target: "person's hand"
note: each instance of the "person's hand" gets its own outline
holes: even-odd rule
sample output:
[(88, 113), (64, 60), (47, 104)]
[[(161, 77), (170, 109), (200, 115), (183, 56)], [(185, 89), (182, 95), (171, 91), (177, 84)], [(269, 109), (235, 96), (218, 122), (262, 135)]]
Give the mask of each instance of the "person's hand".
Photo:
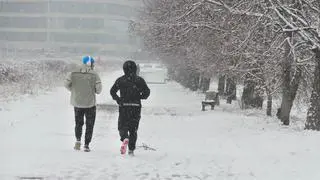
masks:
[(120, 98), (117, 100), (116, 101), (119, 106), (121, 106), (123, 105), (123, 102), (121, 98)]

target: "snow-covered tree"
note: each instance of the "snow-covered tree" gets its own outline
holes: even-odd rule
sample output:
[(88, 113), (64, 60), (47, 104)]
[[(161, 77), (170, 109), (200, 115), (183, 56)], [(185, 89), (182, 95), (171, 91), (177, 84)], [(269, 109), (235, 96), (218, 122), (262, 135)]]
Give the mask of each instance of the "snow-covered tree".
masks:
[[(310, 78), (309, 71), (314, 68), (313, 58), (319, 50), (319, 2), (312, 0), (291, 0), (287, 1), (277, 0), (243, 0), (237, 1), (205, 0), (176, 1), (172, 0), (145, 0), (145, 5), (141, 12), (139, 20), (135, 22), (135, 32), (142, 37), (146, 49), (155, 53), (164, 59), (168, 66), (172, 68), (182, 81), (190, 81), (194, 84), (202, 75), (210, 77), (214, 75), (231, 78), (236, 82), (244, 82), (244, 93), (242, 98), (245, 106), (256, 106), (261, 107), (261, 102), (266, 95), (268, 99), (268, 107), (267, 114), (271, 115), (271, 104), (272, 96), (278, 92), (282, 92), (282, 103), (279, 113), (279, 117), (284, 124), (288, 125), (291, 108), (298, 92), (300, 83), (311, 82), (308, 80), (300, 81), (304, 77)], [(311, 113), (315, 107), (316, 103), (311, 103), (306, 128), (317, 129), (310, 126), (312, 119), (320, 119), (320, 114)], [(316, 89), (314, 84), (313, 95), (310, 102), (316, 101)], [(184, 78), (186, 74), (197, 77), (195, 78)], [(314, 83), (319, 82), (315, 78)], [(190, 86), (189, 82), (184, 83)]]

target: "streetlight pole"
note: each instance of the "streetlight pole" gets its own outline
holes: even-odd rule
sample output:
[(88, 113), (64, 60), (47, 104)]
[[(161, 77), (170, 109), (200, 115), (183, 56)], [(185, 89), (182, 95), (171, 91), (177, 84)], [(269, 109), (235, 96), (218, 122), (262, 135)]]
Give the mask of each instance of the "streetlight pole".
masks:
[(47, 47), (49, 51), (50, 47), (50, 0), (47, 0), (47, 16), (46, 16), (47, 22), (46, 31), (47, 29), (46, 35)]

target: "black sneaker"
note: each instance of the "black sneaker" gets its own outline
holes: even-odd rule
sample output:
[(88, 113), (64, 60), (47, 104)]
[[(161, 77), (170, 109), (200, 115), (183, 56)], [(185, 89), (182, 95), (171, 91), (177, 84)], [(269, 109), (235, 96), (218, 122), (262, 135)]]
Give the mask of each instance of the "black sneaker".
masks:
[(86, 152), (90, 152), (90, 150), (89, 145), (84, 145), (84, 151)]
[(133, 156), (134, 156), (134, 151), (133, 150), (129, 150), (128, 153), (128, 155)]

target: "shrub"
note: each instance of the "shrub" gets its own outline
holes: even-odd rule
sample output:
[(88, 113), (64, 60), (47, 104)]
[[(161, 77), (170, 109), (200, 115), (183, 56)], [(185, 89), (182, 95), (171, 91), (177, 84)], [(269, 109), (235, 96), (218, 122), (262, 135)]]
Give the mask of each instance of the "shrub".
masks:
[(65, 77), (67, 73), (76, 66), (76, 64), (68, 62), (61, 60), (43, 60), (39, 61), (2, 61), (0, 64), (0, 95), (3, 100), (13, 95), (22, 94), (34, 94), (40, 91), (47, 90), (62, 83), (62, 81)]

